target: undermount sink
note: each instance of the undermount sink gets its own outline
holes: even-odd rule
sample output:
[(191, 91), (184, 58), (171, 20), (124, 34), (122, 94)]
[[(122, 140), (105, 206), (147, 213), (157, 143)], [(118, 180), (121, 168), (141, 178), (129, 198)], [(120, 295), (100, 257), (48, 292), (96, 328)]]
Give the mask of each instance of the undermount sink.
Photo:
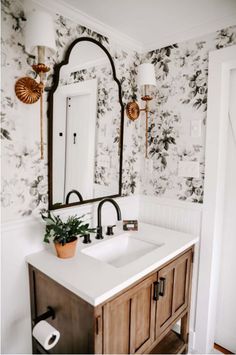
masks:
[(81, 252), (89, 256), (101, 261), (105, 262), (118, 268), (126, 265), (150, 252), (162, 246), (164, 244), (156, 244), (135, 238), (128, 235), (122, 235), (113, 238), (107, 241), (103, 241), (93, 246), (85, 248)]

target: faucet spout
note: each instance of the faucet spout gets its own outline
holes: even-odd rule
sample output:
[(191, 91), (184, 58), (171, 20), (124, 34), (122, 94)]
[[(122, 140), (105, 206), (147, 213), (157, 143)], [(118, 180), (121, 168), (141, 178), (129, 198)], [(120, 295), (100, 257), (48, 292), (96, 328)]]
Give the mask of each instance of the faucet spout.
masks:
[(117, 203), (117, 202), (110, 198), (105, 198), (107, 199), (103, 199), (99, 204), (97, 210), (97, 232), (96, 239), (103, 239), (102, 230), (102, 223), (101, 216), (102, 206), (105, 204), (103, 203), (109, 202), (115, 207), (117, 214), (117, 220), (121, 220), (122, 219), (121, 215), (121, 211), (119, 206)]

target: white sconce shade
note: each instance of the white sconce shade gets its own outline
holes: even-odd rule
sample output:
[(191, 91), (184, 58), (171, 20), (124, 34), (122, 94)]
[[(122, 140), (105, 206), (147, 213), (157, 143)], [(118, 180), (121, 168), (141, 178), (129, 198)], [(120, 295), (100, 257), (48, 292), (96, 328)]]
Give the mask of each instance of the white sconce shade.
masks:
[(43, 12), (39, 11), (35, 11), (28, 14), (25, 29), (25, 45), (26, 49), (29, 53), (33, 53), (33, 52), (37, 46), (40, 46), (48, 48), (52, 51), (56, 51), (55, 37), (55, 33), (53, 20), (50, 14)]
[(156, 86), (156, 82), (155, 71), (154, 65), (150, 63), (144, 63), (138, 66), (138, 78), (137, 80), (139, 87), (146, 85), (151, 85)]

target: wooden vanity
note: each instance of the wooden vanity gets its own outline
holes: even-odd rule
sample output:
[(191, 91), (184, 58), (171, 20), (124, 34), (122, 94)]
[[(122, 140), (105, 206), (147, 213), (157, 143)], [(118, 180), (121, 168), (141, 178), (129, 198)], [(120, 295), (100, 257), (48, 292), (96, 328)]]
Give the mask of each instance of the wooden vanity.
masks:
[[(193, 253), (193, 247), (191, 247), (116, 295), (95, 307), (50, 278), (33, 266), (29, 265), (31, 304), (31, 316), (34, 320), (38, 315), (44, 313), (48, 306), (53, 307), (56, 313), (55, 319), (47, 321), (60, 331), (61, 337), (57, 345), (52, 349), (48, 353), (84, 354), (89, 353), (109, 354), (162, 353), (186, 353), (188, 348), (189, 317)], [(33, 353), (47, 353), (40, 345), (33, 337)], [(171, 329), (181, 319), (180, 335)]]

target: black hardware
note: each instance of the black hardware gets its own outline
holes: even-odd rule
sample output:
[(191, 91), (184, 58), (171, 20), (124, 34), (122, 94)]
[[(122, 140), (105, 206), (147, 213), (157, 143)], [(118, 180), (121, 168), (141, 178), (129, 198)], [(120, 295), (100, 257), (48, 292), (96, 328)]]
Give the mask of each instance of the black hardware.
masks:
[(102, 226), (99, 227), (98, 225), (97, 229), (97, 233), (95, 238), (98, 239), (103, 239), (104, 238), (102, 234)]
[(114, 235), (113, 228), (117, 226), (115, 225), (111, 225), (113, 226), (107, 226), (107, 230), (106, 235), (111, 236), (109, 235)]
[(160, 290), (159, 295), (163, 297), (165, 295), (166, 283), (166, 279), (163, 277), (161, 277), (160, 280)]
[(46, 308), (49, 310), (39, 316), (36, 317), (33, 321), (33, 323), (34, 325), (41, 321), (52, 317), (53, 320), (55, 317), (55, 312), (53, 308), (49, 306)]
[(97, 228), (97, 234), (95, 238), (98, 239), (103, 239), (102, 231), (101, 214), (102, 207), (104, 203), (109, 202), (115, 207), (117, 214), (117, 219), (120, 220), (121, 220), (121, 211), (119, 206), (117, 203), (117, 202), (110, 198), (104, 198), (99, 204), (97, 210), (97, 223), (98, 221)]
[(154, 287), (153, 300), (155, 300), (155, 301), (159, 300), (159, 291), (160, 283), (157, 281), (154, 282)]
[(63, 135), (62, 131), (61, 133), (60, 131), (59, 136), (62, 137)]
[(75, 133), (73, 133), (73, 144), (76, 144), (76, 138), (77, 134)]
[[(119, 189), (118, 193), (113, 195), (82, 200), (77, 202), (72, 203), (71, 205), (75, 205), (89, 203), (93, 202), (98, 201), (105, 197), (110, 198), (120, 197), (122, 194), (122, 177), (123, 155), (123, 144), (124, 122), (124, 106), (122, 100), (122, 89), (121, 84), (116, 75), (116, 71), (113, 59), (111, 55), (107, 49), (101, 43), (94, 39), (89, 37), (79, 37), (70, 44), (61, 63), (55, 65), (54, 69), (53, 80), (53, 84), (51, 88), (50, 88), (48, 100), (49, 101), (48, 110), (49, 123), (48, 132), (48, 167), (49, 205), (49, 209), (56, 209), (69, 207), (65, 204), (61, 204), (53, 203), (53, 117), (54, 95), (59, 85), (60, 74), (61, 68), (65, 65), (69, 63), (70, 55), (75, 45), (79, 43), (86, 42), (94, 43), (104, 51), (107, 56), (109, 60), (111, 65), (113, 78), (117, 85), (119, 98), (119, 102), (121, 107), (120, 113), (121, 113), (120, 129), (119, 150), (120, 157), (119, 162)], [(68, 97), (69, 101), (72, 98)]]
[(101, 325), (101, 316), (98, 316), (96, 319), (96, 334), (99, 334), (101, 327), (102, 323)]
[(86, 244), (91, 243), (90, 234), (83, 234), (85, 235), (81, 235), (81, 237), (84, 237), (83, 243)]
[(81, 194), (76, 190), (72, 190), (67, 194), (66, 199), (66, 205), (70, 204), (69, 203), (69, 199), (71, 194), (76, 194), (81, 202), (83, 201), (83, 198)]

